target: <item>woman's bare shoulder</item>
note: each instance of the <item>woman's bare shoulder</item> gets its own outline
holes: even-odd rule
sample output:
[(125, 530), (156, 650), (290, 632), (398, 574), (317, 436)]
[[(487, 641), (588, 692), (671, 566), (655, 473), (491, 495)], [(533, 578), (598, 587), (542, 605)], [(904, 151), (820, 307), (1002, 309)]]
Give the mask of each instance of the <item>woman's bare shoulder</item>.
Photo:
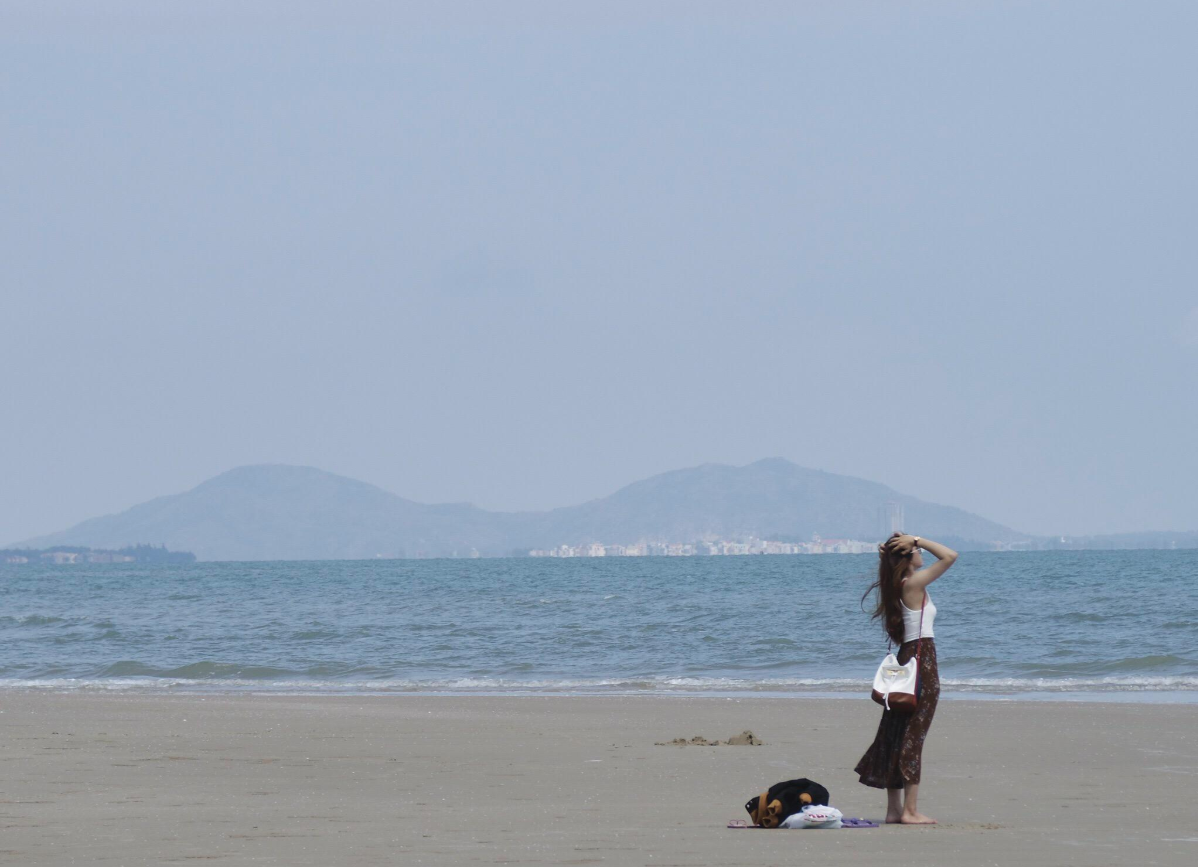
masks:
[(900, 594), (901, 600), (904, 606), (911, 610), (917, 610), (923, 603), (923, 599), (926, 592), (926, 587), (922, 584), (917, 584), (910, 580), (906, 580), (903, 585), (902, 593)]

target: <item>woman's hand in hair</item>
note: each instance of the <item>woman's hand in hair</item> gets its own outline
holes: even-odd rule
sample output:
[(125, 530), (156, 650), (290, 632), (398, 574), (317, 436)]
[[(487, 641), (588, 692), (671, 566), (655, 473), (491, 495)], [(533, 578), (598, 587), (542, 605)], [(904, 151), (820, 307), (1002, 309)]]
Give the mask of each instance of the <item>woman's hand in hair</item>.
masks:
[(914, 553), (916, 549), (915, 537), (910, 535), (895, 533), (882, 545), (887, 554), (893, 557), (907, 557)]

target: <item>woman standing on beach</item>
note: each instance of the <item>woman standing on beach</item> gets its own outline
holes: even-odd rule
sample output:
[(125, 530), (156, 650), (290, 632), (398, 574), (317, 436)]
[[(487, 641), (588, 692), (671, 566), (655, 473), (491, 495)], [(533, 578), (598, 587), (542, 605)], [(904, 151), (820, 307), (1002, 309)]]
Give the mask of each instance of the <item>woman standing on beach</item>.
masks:
[[(917, 710), (909, 715), (885, 709), (874, 740), (855, 768), (862, 784), (888, 790), (886, 823), (935, 824), (934, 820), (918, 812), (917, 802), (921, 773), (922, 748), (935, 711), (940, 691), (933, 628), (936, 610), (925, 588), (950, 569), (958, 554), (946, 546), (915, 536), (894, 533), (880, 548), (878, 579), (867, 590), (863, 600), (876, 590), (877, 599), (872, 618), (880, 620), (890, 640), (899, 646), (898, 661), (903, 665), (915, 656), (918, 646), (920, 691)], [(924, 569), (921, 548), (938, 559)]]

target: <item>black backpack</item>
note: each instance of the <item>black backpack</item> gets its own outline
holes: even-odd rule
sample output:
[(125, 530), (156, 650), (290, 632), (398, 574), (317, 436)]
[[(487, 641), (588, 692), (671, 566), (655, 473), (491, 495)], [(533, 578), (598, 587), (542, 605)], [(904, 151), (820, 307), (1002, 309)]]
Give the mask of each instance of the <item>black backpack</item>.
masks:
[(807, 805), (829, 805), (829, 792), (825, 787), (806, 778), (800, 778), (775, 784), (762, 794), (747, 801), (745, 807), (755, 825), (759, 825), (765, 828), (776, 828), (788, 817), (799, 812)]

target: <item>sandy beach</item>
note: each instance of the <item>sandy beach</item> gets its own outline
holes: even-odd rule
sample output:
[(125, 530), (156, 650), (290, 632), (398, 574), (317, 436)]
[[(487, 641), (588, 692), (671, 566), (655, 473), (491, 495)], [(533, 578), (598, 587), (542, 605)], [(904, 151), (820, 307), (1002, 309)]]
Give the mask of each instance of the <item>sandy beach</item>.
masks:
[[(726, 865), (907, 863), (1064, 865), (1193, 864), (1198, 857), (1198, 814), (1191, 795), (1198, 772), (1198, 706), (1024, 702), (943, 701), (926, 750), (923, 808), (943, 823), (937, 827), (841, 831), (728, 831), (727, 821), (745, 817), (742, 803), (771, 783), (802, 775), (821, 781), (847, 816), (880, 817), (883, 795), (858, 785), (850, 769), (871, 738), (878, 712), (869, 701), (698, 698), (154, 696), (8, 693), (0, 706), (3, 823), (0, 862), (16, 864), (152, 864), (205, 861), (239, 864), (487, 864)], [(766, 743), (762, 746), (683, 747), (654, 745), (678, 737), (725, 738), (749, 727)]]

